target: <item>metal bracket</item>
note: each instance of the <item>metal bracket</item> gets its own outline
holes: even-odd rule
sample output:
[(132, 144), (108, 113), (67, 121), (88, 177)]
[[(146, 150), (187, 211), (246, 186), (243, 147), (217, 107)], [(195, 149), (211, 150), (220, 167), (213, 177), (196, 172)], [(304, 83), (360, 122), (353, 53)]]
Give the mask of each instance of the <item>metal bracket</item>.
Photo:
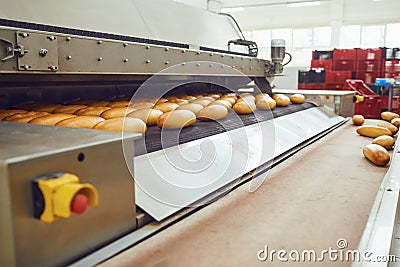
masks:
[(18, 48), (14, 48), (14, 44), (13, 42), (3, 38), (0, 38), (0, 41), (4, 42), (8, 44), (8, 46), (6, 46), (6, 55), (5, 57), (1, 59), (1, 61), (5, 61), (10, 59), (14, 57), (16, 52), (17, 54), (21, 57), (23, 56), (26, 55), (24, 54), (29, 52), (29, 50), (25, 50), (24, 46), (22, 45), (17, 45)]

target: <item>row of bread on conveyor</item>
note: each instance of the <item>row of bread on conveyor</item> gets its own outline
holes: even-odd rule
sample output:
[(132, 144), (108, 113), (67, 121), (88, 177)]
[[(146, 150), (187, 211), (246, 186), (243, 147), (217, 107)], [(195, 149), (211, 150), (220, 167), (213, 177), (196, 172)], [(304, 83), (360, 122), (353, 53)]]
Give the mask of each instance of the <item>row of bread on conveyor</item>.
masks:
[(282, 94), (276, 94), (272, 97), (263, 93), (255, 95), (248, 93), (239, 94), (231, 93), (221, 94), (190, 95), (168, 96), (162, 98), (122, 100), (114, 101), (95, 101), (91, 100), (77, 101), (67, 105), (57, 104), (24, 104), (15, 109), (8, 109), (0, 110), (0, 120), (13, 122), (92, 129), (143, 133), (147, 130), (147, 126), (156, 125), (161, 128), (182, 128), (193, 124), (198, 120), (218, 120), (227, 116), (230, 111), (239, 114), (249, 114), (257, 110), (271, 110), (278, 106), (287, 106), (292, 103), (297, 104), (303, 103), (305, 99), (303, 95), (293, 94), (290, 98)]

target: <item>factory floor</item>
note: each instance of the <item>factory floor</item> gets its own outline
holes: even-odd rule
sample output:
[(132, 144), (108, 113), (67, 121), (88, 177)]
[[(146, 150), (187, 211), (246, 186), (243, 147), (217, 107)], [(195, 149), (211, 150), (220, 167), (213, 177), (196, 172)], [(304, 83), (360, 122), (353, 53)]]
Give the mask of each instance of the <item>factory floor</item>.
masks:
[[(356, 249), (360, 240), (379, 186), (387, 170), (387, 167), (377, 167), (363, 157), (362, 148), (372, 139), (358, 136), (355, 131), (356, 127), (347, 123), (316, 142), (305, 148), (272, 169), (267, 175), (267, 179), (257, 191), (249, 194), (247, 183), (224, 197), (147, 240), (101, 264), (101, 266), (155, 266), (159, 267), (186, 266), (344, 266), (350, 266), (351, 262), (331, 259), (327, 253), (321, 259), (321, 251), (330, 249), (339, 250), (337, 243), (340, 238), (340, 246), (347, 245), (343, 250)], [(318, 262), (303, 261), (295, 262), (296, 250), (301, 255), (304, 250), (315, 250)], [(280, 261), (277, 254), (270, 255), (272, 250), (283, 250), (290, 254), (282, 255)]]

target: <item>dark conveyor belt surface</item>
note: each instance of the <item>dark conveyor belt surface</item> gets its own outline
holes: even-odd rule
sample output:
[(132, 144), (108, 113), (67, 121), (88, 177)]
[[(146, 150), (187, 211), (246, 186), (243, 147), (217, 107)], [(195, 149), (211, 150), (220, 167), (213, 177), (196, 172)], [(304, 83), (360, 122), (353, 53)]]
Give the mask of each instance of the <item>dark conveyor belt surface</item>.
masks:
[(269, 120), (273, 117), (275, 118), (315, 107), (313, 103), (306, 103), (300, 104), (292, 104), (286, 107), (277, 107), (271, 111), (261, 111), (257, 110), (255, 114), (239, 115), (239, 116), (232, 111), (230, 111), (227, 117), (218, 121), (197, 121), (194, 125), (178, 130), (162, 130), (156, 126), (150, 126), (147, 131), (144, 137), (135, 141), (135, 155), (137, 156), (185, 143), (239, 128), (245, 126)]

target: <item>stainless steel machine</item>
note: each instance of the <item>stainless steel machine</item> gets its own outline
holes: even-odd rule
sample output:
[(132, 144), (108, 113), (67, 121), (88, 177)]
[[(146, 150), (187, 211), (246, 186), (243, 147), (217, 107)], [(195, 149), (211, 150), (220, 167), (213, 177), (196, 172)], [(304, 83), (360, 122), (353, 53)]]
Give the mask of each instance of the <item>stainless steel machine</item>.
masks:
[[(324, 101), (277, 108), (271, 112), (257, 112), (251, 115), (238, 116), (232, 113), (222, 122), (198, 122), (192, 127), (183, 129), (180, 133), (173, 132), (165, 133), (155, 126), (150, 127), (144, 136), (112, 133), (95, 130), (79, 129), (0, 122), (0, 161), (1, 222), (0, 265), (17, 266), (94, 265), (140, 242), (246, 182), (255, 190), (262, 184), (261, 174), (312, 142), (345, 123), (348, 109), (331, 109)], [(121, 98), (160, 97), (172, 92), (177, 93), (239, 92), (246, 91), (272, 93), (270, 82), (276, 74), (282, 74), (285, 51), (282, 41), (273, 41), (273, 61), (257, 58), (255, 43), (243, 39), (231, 18), (164, 0), (151, 1), (125, 0), (115, 3), (111, 1), (19, 1), (3, 1), (0, 11), (0, 108), (9, 109), (25, 103), (56, 103), (63, 104), (81, 100), (107, 100)], [(79, 193), (87, 200), (84, 205), (75, 197)], [(82, 206), (89, 206), (86, 212), (76, 215)], [(335, 98), (335, 105), (342, 102)]]

